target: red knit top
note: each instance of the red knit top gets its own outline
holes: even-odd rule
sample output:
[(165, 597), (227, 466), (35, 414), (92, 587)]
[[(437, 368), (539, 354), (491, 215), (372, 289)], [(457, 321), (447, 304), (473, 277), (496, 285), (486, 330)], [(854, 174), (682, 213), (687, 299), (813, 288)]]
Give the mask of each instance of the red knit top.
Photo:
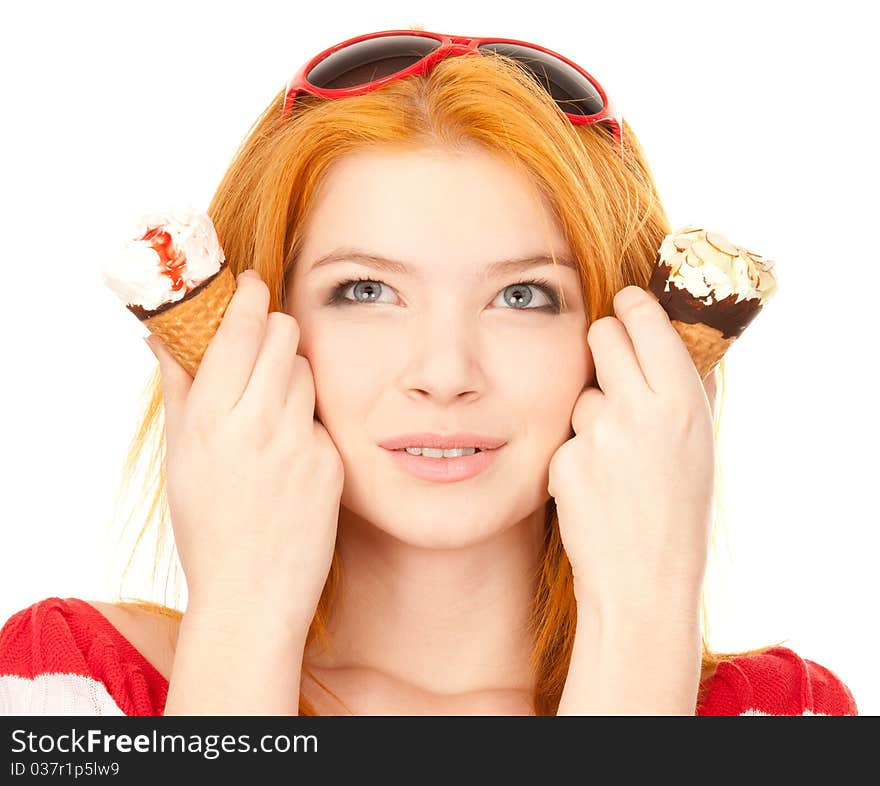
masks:
[[(111, 715), (154, 716), (163, 714), (168, 688), (168, 682), (146, 659), (97, 609), (81, 599), (50, 597), (12, 614), (0, 630), (0, 715)], [(696, 709), (699, 716), (748, 715), (858, 715), (857, 705), (848, 687), (829, 669), (801, 657), (786, 647), (776, 647), (759, 655), (741, 656), (719, 664), (709, 683), (705, 701)]]

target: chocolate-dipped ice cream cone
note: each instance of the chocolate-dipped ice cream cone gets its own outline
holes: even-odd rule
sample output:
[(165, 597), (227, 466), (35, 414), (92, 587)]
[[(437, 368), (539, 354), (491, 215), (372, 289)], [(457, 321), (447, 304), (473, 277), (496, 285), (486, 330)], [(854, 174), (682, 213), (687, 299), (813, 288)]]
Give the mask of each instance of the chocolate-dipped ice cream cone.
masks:
[(153, 334), (157, 335), (184, 369), (194, 378), (207, 346), (218, 328), (236, 286), (211, 220), (206, 214), (188, 208), (144, 217), (119, 255), (108, 261), (102, 273), (105, 283)]
[(671, 323), (687, 346), (701, 379), (705, 379), (713, 370), (731, 345), (754, 319), (777, 288), (772, 261), (731, 243), (719, 233), (693, 227), (686, 227), (665, 237), (659, 249), (659, 256), (647, 287), (670, 317)]

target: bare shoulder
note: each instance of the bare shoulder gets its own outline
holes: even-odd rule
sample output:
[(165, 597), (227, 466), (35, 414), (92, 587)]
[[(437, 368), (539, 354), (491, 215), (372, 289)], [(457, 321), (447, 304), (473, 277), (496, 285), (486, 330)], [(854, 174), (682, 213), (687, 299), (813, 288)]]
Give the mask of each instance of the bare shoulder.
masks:
[(87, 600), (87, 602), (103, 615), (145, 658), (166, 680), (170, 679), (179, 626), (179, 620), (154, 610), (141, 607), (137, 604), (130, 603)]

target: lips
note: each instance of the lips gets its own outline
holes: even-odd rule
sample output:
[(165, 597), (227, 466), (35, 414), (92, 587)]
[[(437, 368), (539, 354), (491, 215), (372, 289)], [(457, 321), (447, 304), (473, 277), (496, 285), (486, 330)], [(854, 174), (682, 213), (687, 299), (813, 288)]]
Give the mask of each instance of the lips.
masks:
[(436, 483), (451, 483), (467, 480), (480, 474), (494, 463), (499, 450), (495, 449), (482, 450), (471, 455), (449, 458), (435, 458), (411, 455), (404, 450), (389, 449), (387, 453), (398, 468), (417, 478)]
[(459, 432), (446, 434), (436, 433), (419, 432), (415, 433), (403, 434), (382, 441), (378, 444), (384, 448), (394, 451), (400, 450), (410, 447), (424, 447), (438, 449), (465, 448), (473, 447), (478, 448), (482, 451), (493, 450), (505, 444), (506, 440), (497, 437), (471, 432)]

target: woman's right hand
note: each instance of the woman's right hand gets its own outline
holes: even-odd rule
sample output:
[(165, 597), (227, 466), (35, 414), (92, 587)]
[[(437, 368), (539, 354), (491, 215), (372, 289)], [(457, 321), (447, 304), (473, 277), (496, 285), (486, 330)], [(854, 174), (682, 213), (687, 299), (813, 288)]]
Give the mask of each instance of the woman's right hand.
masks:
[(340, 455), (324, 426), (314, 418), (315, 388), (309, 360), (297, 354), (300, 332), (295, 317), (279, 311), (268, 312), (269, 290), (256, 271), (247, 270), (237, 278), (237, 288), (193, 380), (155, 335), (148, 342), (159, 360), (165, 409), (167, 492), (175, 540), (188, 591), (189, 608), (267, 609), (308, 631), (332, 561), (344, 474)]

